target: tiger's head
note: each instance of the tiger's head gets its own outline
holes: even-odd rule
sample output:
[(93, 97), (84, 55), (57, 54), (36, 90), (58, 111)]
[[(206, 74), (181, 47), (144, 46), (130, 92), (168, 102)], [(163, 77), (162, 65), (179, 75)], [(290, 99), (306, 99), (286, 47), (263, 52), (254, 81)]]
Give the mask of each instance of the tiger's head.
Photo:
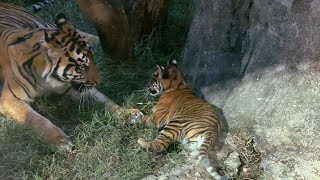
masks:
[(48, 56), (52, 59), (56, 59), (57, 61), (51, 76), (57, 80), (61, 82), (70, 82), (73, 88), (79, 91), (83, 91), (84, 90), (95, 86), (101, 82), (101, 76), (93, 60), (93, 56), (94, 54), (90, 47), (87, 43), (77, 31), (70, 21), (69, 22), (64, 14), (58, 14), (55, 21), (59, 31), (45, 31), (45, 42), (49, 45), (48, 52)]
[(152, 96), (156, 96), (160, 95), (165, 92), (173, 90), (186, 88), (187, 86), (182, 74), (178, 68), (177, 67), (177, 61), (175, 60), (171, 60), (166, 64), (168, 65), (164, 66), (156, 65), (157, 69), (156, 70), (153, 74), (151, 79), (148, 84), (148, 93)]

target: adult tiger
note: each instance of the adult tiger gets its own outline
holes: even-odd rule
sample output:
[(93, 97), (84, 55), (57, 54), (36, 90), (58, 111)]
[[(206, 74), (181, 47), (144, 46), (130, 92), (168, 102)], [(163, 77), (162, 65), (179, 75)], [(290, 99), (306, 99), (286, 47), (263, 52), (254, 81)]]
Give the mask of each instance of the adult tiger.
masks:
[(42, 116), (32, 109), (29, 105), (35, 98), (43, 94), (51, 92), (66, 95), (78, 100), (82, 96), (89, 96), (105, 104), (108, 110), (117, 111), (125, 111), (128, 113), (137, 113), (133, 115), (140, 115), (138, 110), (134, 109), (127, 110), (122, 108), (116, 104), (106, 96), (93, 87), (101, 81), (101, 77), (93, 60), (93, 52), (78, 32), (63, 14), (59, 14), (56, 19), (56, 24), (57, 28), (37, 28), (31, 29), (12, 27), (14, 28), (0, 28), (0, 59), (1, 75), (3, 83), (2, 91), (0, 99), (0, 112), (18, 121), (26, 124), (39, 132), (41, 137), (48, 142), (57, 146), (60, 151), (65, 151), (70, 152), (74, 146), (66, 134), (60, 129), (54, 125), (46, 118)]
[[(57, 28), (56, 24), (52, 22), (46, 21), (35, 15), (31, 13), (27, 10), (22, 7), (13, 4), (5, 3), (1, 3), (0, 1), (0, 30), (4, 28), (16, 27), (17, 28)], [(92, 47), (95, 47), (99, 42), (99, 37), (82, 31), (78, 29), (75, 30), (81, 35), (81, 36), (84, 41)]]
[(150, 151), (157, 152), (165, 151), (171, 143), (179, 142), (184, 144), (190, 142), (196, 143), (195, 150), (199, 150), (199, 159), (206, 168), (209, 173), (216, 179), (221, 179), (221, 177), (215, 170), (211, 164), (208, 157), (208, 150), (217, 143), (219, 137), (223, 126), (220, 116), (213, 106), (207, 102), (194, 96), (191, 89), (187, 87), (186, 83), (182, 76), (182, 74), (177, 68), (177, 64), (176, 60), (171, 60), (166, 67), (157, 65), (157, 69), (149, 83), (148, 88), (149, 95), (156, 96), (160, 95), (160, 97), (151, 116), (145, 120), (145, 123), (156, 125), (159, 129), (159, 136), (154, 140), (149, 142), (141, 138), (137, 139), (140, 146)]

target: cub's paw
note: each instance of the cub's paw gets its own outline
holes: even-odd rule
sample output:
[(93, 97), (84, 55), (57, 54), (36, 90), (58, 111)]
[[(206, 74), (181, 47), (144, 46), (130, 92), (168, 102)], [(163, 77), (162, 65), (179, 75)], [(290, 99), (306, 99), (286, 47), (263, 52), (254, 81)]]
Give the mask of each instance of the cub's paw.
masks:
[(148, 149), (150, 145), (149, 146), (149, 142), (148, 142), (143, 138), (139, 138), (137, 141), (140, 146), (145, 149)]
[(128, 118), (131, 125), (132, 124), (137, 123), (142, 121), (144, 115), (140, 110), (136, 109), (128, 109), (130, 113), (130, 118)]
[(122, 107), (118, 109), (117, 108), (116, 113), (120, 114), (124, 114), (124, 123), (127, 124), (134, 124), (142, 121), (142, 119), (144, 115), (139, 109), (133, 109), (135, 108), (127, 109)]

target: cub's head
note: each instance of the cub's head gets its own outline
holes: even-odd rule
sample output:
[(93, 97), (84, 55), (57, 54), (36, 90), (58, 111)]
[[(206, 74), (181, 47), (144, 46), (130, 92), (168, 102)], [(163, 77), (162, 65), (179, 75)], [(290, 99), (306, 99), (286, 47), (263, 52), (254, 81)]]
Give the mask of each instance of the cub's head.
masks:
[(70, 82), (76, 90), (81, 91), (93, 87), (98, 84), (101, 80), (101, 76), (96, 67), (96, 65), (93, 60), (93, 52), (88, 44), (76, 30), (74, 26), (67, 19), (65, 15), (59, 14), (56, 18), (55, 22), (58, 28), (59, 29), (45, 31), (45, 40), (48, 45), (48, 56), (52, 59), (58, 60), (57, 61), (51, 76), (57, 80), (61, 82)]
[(156, 96), (160, 95), (164, 92), (172, 90), (181, 89), (186, 88), (186, 83), (184, 79), (183, 78), (182, 74), (177, 68), (177, 61), (175, 60), (170, 60), (166, 66), (155, 65), (157, 66), (157, 70), (153, 73), (152, 78), (149, 82), (148, 85), (148, 91), (151, 96)]

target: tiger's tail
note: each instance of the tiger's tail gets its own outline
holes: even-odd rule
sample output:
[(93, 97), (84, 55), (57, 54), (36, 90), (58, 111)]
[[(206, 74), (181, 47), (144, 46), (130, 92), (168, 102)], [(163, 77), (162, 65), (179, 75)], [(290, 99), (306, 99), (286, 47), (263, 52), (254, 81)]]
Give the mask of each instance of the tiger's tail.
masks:
[(53, 0), (41, 0), (37, 3), (33, 4), (28, 8), (30, 9), (35, 13), (41, 10), (49, 4), (53, 3), (55, 1)]
[(200, 163), (204, 166), (211, 176), (216, 180), (223, 180), (224, 178), (218, 174), (215, 168), (211, 163), (208, 156), (209, 147), (211, 146), (211, 141), (207, 140), (209, 139), (207, 138), (200, 147), (199, 152), (199, 159)]

